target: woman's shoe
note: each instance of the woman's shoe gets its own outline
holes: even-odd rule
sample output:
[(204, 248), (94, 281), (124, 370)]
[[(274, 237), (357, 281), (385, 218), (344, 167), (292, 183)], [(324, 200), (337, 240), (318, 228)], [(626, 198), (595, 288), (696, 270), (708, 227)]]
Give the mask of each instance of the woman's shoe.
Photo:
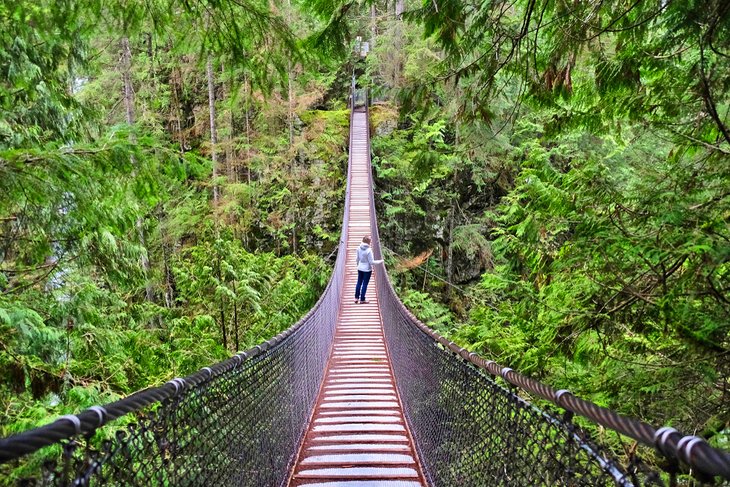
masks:
[(358, 302), (361, 304), (369, 304), (369, 301), (362, 300)]

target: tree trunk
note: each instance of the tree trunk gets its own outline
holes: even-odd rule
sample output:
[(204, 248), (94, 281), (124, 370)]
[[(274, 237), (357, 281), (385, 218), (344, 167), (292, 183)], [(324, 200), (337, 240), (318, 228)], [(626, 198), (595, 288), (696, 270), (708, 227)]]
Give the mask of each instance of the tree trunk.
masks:
[(298, 220), (296, 212), (294, 214), (294, 218), (292, 232), (292, 240), (293, 254), (297, 256), (297, 220)]
[[(455, 214), (455, 203), (452, 203), (448, 213), (448, 241), (446, 269), (447, 279), (449, 283), (453, 282), (453, 233)], [(449, 294), (450, 296), (452, 288), (449, 285)]]
[[(227, 339), (227, 335), (225, 313), (225, 303), (223, 295), (221, 293), (219, 300), (220, 328), (221, 327), (223, 345), (225, 350), (228, 350)], [(220, 285), (223, 285), (223, 277), (221, 269), (220, 254), (217, 254), (217, 274)]]
[(175, 299), (175, 286), (174, 277), (171, 270), (170, 260), (172, 252), (171, 245), (168, 240), (168, 236), (161, 224), (160, 226), (164, 270), (165, 280), (165, 291), (164, 293), (165, 305), (168, 309), (173, 307)]
[(222, 97), (224, 104), (224, 111), (222, 115), (224, 122), (224, 138), (222, 148), (224, 155), (223, 168), (223, 172), (226, 176), (228, 182), (235, 182), (236, 176), (236, 170), (234, 162), (233, 149), (233, 112), (230, 105), (230, 96), (233, 90), (231, 80), (225, 80), (225, 69), (224, 65), (221, 63), (221, 77), (224, 81), (222, 85), (223, 92)]
[[(294, 132), (294, 128), (293, 124), (294, 122), (293, 77), (293, 71), (290, 57), (287, 62), (288, 92), (288, 120), (289, 142), (289, 147), (293, 146)], [(287, 0), (287, 24), (291, 26), (291, 0)]]
[(219, 189), (217, 184), (218, 170), (217, 139), (215, 101), (215, 94), (214, 77), (212, 65), (212, 59), (209, 55), (207, 62), (207, 76), (209, 103), (210, 130), (211, 156), (213, 167), (212, 177), (213, 181), (213, 205), (217, 208), (219, 201)]
[(227, 339), (226, 326), (224, 306), (224, 299), (222, 296), (220, 299), (220, 320), (222, 333), (223, 345), (225, 350), (228, 351)]
[(294, 132), (294, 124), (293, 116), (294, 118), (293, 96), (292, 67), (290, 59), (288, 62), (288, 121), (289, 143), (289, 147), (293, 146)]
[(175, 300), (175, 286), (173, 274), (172, 275), (170, 264), (170, 255), (171, 253), (169, 243), (163, 243), (163, 255), (164, 261), (165, 281), (166, 285), (165, 290), (165, 304), (167, 308), (172, 308)]
[(180, 73), (178, 68), (174, 68), (171, 75), (171, 96), (173, 129), (177, 137), (176, 137), (180, 146), (180, 150), (183, 154), (186, 150), (186, 144), (183, 131), (182, 120), (183, 115), (182, 110), (179, 91), (182, 83)]
[(405, 10), (405, 0), (396, 0), (395, 8), (395, 12), (396, 18), (400, 20), (402, 19), (402, 15)]
[(245, 102), (245, 113), (246, 135), (246, 167), (247, 183), (251, 185), (251, 170), (250, 166), (251, 162), (251, 137), (250, 114), (249, 115), (250, 108), (249, 104), (251, 92), (247, 75), (244, 75), (244, 86), (246, 99)]
[(150, 83), (153, 89), (153, 92), (157, 92), (158, 88), (158, 81), (155, 66), (156, 58), (155, 60), (154, 37), (154, 33), (146, 33), (145, 35), (147, 47), (147, 54), (149, 61), (150, 65), (149, 76), (151, 81)]
[(371, 23), (371, 35), (370, 48), (371, 50), (375, 49), (377, 32), (376, 27), (377, 24), (375, 3), (372, 2), (370, 11)]
[[(128, 37), (124, 36), (121, 41), (122, 47), (122, 62), (123, 94), (125, 110), (125, 118), (128, 125), (133, 125), (135, 120), (134, 93), (131, 78), (131, 50)], [(136, 227), (140, 244), (145, 251), (142, 255), (140, 261), (145, 277), (145, 291), (146, 299), (150, 302), (154, 302), (154, 295), (152, 287), (149, 281), (150, 265), (146, 250), (146, 244), (142, 219), (141, 217), (136, 220)], [(136, 168), (136, 160), (132, 154), (131, 163)], [(135, 140), (134, 135), (129, 136), (133, 144)]]
[(424, 263), (424, 274), (422, 286), (422, 292), (426, 293), (425, 292), (427, 280), (427, 277), (428, 273), (426, 269), (428, 264), (428, 258)]
[(122, 68), (124, 104), (125, 108), (126, 122), (130, 125), (134, 124), (135, 113), (134, 112), (134, 96), (131, 78), (131, 51), (129, 43), (129, 39), (126, 36), (122, 38)]
[[(451, 283), (453, 283), (453, 233), (459, 196), (457, 192), (453, 197), (449, 212), (448, 223), (449, 227), (447, 260), (446, 265), (447, 280)], [(455, 168), (452, 177), (452, 188), (458, 188), (458, 172)], [(458, 125), (455, 130), (455, 146), (458, 146), (460, 142), (460, 134), (459, 134)], [(454, 288), (449, 284), (448, 289), (449, 298), (451, 296)]]
[[(235, 336), (235, 347), (236, 351), (240, 351), (239, 336), (238, 314), (237, 309), (238, 305), (237, 300), (234, 300), (233, 305), (233, 316)], [(237, 288), (235, 278), (232, 284), (233, 286), (233, 293), (237, 296)]]
[[(229, 103), (226, 114), (227, 129), (225, 146), (226, 156), (226, 164), (227, 174), (229, 182), (238, 182), (238, 170), (236, 162), (236, 153), (233, 148), (234, 132), (234, 120), (232, 108)], [(226, 99), (230, 98), (230, 93), (232, 93), (232, 84), (229, 82), (227, 86), (227, 95)]]

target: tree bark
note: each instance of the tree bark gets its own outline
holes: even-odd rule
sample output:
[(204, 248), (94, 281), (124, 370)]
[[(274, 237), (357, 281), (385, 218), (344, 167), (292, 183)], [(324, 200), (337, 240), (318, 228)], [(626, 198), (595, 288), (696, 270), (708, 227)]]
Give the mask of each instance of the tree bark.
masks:
[(134, 124), (135, 115), (134, 108), (134, 96), (131, 78), (131, 50), (128, 37), (122, 37), (122, 63), (123, 91), (126, 123), (130, 125)]
[(216, 120), (214, 77), (212, 63), (212, 59), (209, 55), (206, 66), (208, 87), (209, 105), (210, 129), (211, 157), (213, 165), (212, 180), (213, 178), (213, 205), (217, 208), (219, 201), (219, 188), (217, 184), (218, 170), (217, 139)]
[(370, 8), (371, 26), (371, 35), (370, 48), (371, 50), (375, 49), (377, 32), (376, 26), (377, 24), (375, 3), (372, 3)]
[[(237, 299), (233, 301), (233, 316), (235, 336), (235, 347), (236, 351), (240, 351), (239, 337), (238, 312), (237, 308), (238, 306)], [(237, 296), (237, 288), (235, 278), (232, 283), (233, 289), (233, 293)]]
[[(226, 325), (225, 310), (225, 302), (222, 294), (219, 299), (219, 304), (220, 324), (224, 349), (228, 351), (228, 345)], [(217, 257), (217, 271), (218, 279), (221, 286), (224, 283), (221, 269), (220, 254)]]
[[(180, 151), (184, 153), (186, 150), (183, 129), (183, 110), (181, 104), (183, 79), (182, 71), (180, 67), (180, 59), (176, 58), (170, 72), (169, 84), (170, 90), (170, 107), (169, 120), (171, 132), (173, 132), (180, 146)], [(167, 51), (172, 51), (173, 47), (172, 39), (168, 39), (166, 47)]]
[(226, 86), (226, 94), (225, 98), (229, 104), (226, 113), (226, 119), (227, 127), (225, 145), (225, 157), (226, 169), (229, 182), (238, 182), (238, 172), (235, 159), (235, 151), (233, 150), (234, 122), (233, 112), (228, 99), (233, 90), (232, 87), (232, 83), (229, 81)]
[(180, 101), (180, 96), (179, 92), (182, 82), (178, 67), (172, 69), (171, 78), (171, 96), (172, 112), (171, 116), (174, 127), (174, 131), (180, 147), (180, 151), (184, 153), (186, 150), (186, 143), (184, 138), (182, 122), (183, 113)]
[[(453, 281), (453, 233), (455, 213), (455, 205), (453, 202), (448, 213), (448, 243), (446, 269), (447, 279), (451, 284)], [(451, 295), (452, 288), (449, 285), (449, 295)]]
[[(291, 59), (288, 59), (287, 64), (288, 90), (288, 120), (289, 142), (289, 148), (293, 145), (294, 134), (293, 117), (294, 119), (293, 90), (293, 72)], [(287, 24), (291, 26), (291, 0), (287, 0)]]
[(293, 116), (293, 88), (292, 75), (293, 77), (291, 62), (289, 59), (288, 64), (288, 121), (289, 143), (290, 148), (293, 144), (294, 135)]
[(167, 308), (172, 308), (175, 300), (175, 287), (173, 274), (172, 274), (169, 260), (171, 252), (168, 243), (163, 243), (163, 250), (164, 266), (166, 287), (165, 290), (165, 304)]
[(171, 270), (170, 260), (172, 253), (171, 245), (168, 239), (168, 236), (162, 225), (160, 225), (161, 241), (162, 247), (163, 261), (165, 280), (165, 290), (164, 295), (165, 305), (168, 309), (173, 307), (175, 299), (175, 285), (174, 276)]
[(250, 84), (247, 75), (244, 75), (244, 86), (246, 99), (245, 102), (245, 113), (246, 135), (246, 168), (247, 182), (250, 186), (251, 180), (251, 170), (250, 166), (251, 162), (251, 136), (250, 113), (249, 115), (250, 107), (249, 105), (251, 93)]
[[(454, 194), (448, 215), (448, 244), (446, 268), (447, 279), (449, 283), (453, 283), (453, 234), (456, 218), (457, 202), (458, 194)], [(452, 187), (457, 188), (458, 180), (458, 174), (455, 169), (452, 178)], [(453, 291), (453, 287), (449, 284), (448, 289), (448, 294), (451, 298)], [(457, 128), (456, 139), (457, 147), (459, 137)]]
[(292, 240), (293, 254), (297, 256), (297, 220), (298, 220), (296, 212), (294, 214), (294, 218), (292, 232)]

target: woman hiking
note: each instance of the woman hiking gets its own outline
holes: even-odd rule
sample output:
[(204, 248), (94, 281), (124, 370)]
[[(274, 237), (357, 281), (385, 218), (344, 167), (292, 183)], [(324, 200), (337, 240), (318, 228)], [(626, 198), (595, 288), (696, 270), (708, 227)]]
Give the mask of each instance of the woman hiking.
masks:
[(356, 263), (358, 271), (358, 277), (355, 292), (355, 303), (366, 304), (368, 303), (365, 298), (367, 288), (372, 272), (374, 264), (381, 264), (384, 260), (374, 260), (374, 256), (370, 244), (371, 240), (370, 236), (364, 236), (360, 245), (357, 250), (357, 254)]

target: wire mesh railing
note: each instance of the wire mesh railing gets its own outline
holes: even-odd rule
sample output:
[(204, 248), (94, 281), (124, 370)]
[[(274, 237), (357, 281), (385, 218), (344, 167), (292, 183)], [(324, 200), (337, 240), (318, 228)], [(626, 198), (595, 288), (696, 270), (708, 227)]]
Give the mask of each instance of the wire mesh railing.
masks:
[(280, 486), (286, 483), (319, 390), (333, 338), (343, 284), (348, 222), (350, 169), (348, 165), (347, 187), (341, 238), (333, 274), (323, 295), (312, 309), (294, 326), (264, 343), (187, 377), (175, 379), (162, 386), (143, 390), (117, 402), (88, 409), (77, 415), (65, 416), (48, 425), (0, 440), (1, 484), (50, 486), (93, 485)]
[[(58, 419), (51, 424), (0, 441), (0, 464), (18, 478), (0, 479), (25, 485), (220, 485), (285, 486), (315, 402), (331, 346), (342, 291), (350, 198), (348, 169), (348, 188), (337, 260), (328, 287), (314, 308), (293, 327), (261, 345), (182, 379), (175, 379), (160, 387), (144, 390), (117, 402)], [(435, 486), (504, 486), (603, 485), (634, 486), (697, 485), (719, 478), (730, 479), (730, 455), (710, 447), (702, 438), (684, 436), (670, 428), (654, 428), (535, 381), (460, 348), (424, 326), (399, 301), (387, 276), (376, 280), (387, 344), (401, 401), (428, 482)], [(595, 443), (573, 420), (574, 413), (653, 448), (665, 459), (661, 468), (648, 465), (635, 453), (622, 462), (611, 450)], [(374, 203), (371, 196), (373, 251), (381, 258)], [(524, 399), (528, 395), (554, 403), (554, 409), (539, 408)], [(49, 460), (39, 461), (34, 452)], [(692, 472), (692, 481), (682, 474)]]
[[(656, 428), (585, 401), (564, 390), (556, 390), (459, 347), (425, 326), (399, 300), (386, 273), (376, 282), (388, 349), (404, 412), (428, 481), (433, 486), (661, 486), (718, 484), (730, 485), (730, 454), (711, 447), (705, 440), (694, 436), (684, 436), (672, 428)], [(573, 421), (576, 414), (599, 426), (636, 440), (639, 447), (620, 457), (608, 448), (599, 445)], [(374, 200), (371, 192), (371, 226), (372, 247), (377, 259), (382, 259)], [(552, 407), (539, 408), (527, 401), (528, 396), (552, 403)], [(663, 458), (660, 462), (647, 463), (642, 458), (641, 451)]]
[[(316, 398), (333, 337), (342, 285), (344, 250), (340, 249), (334, 273), (326, 290), (316, 306), (295, 326), (261, 345), (182, 379), (176, 379), (161, 387), (144, 390), (112, 404), (94, 407), (75, 416), (66, 416), (46, 426), (0, 441), (0, 461), (6, 462), (4, 473), (14, 470), (20, 478), (4, 480), (23, 485), (61, 486), (74, 485), (220, 485), (277, 486), (285, 484)], [(32, 456), (20, 457), (50, 445), (58, 445), (56, 457), (39, 462)], [(132, 424), (121, 428), (112, 424), (105, 428), (100, 428), (125, 414)], [(115, 429), (112, 438), (101, 441), (94, 435), (101, 429)]]

